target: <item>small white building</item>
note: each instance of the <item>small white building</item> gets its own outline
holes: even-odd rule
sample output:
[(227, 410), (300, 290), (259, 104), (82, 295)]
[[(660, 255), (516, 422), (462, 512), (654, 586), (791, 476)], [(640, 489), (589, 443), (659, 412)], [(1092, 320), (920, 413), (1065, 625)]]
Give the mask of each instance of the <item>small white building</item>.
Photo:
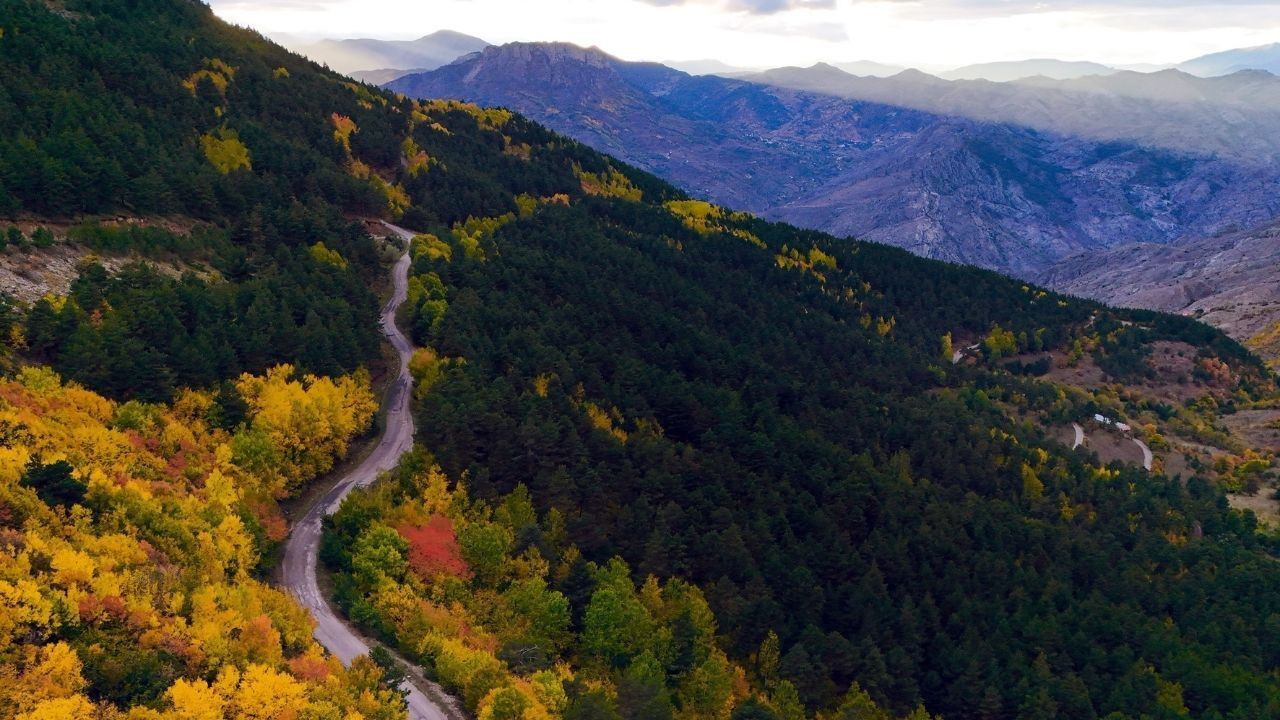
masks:
[(1101, 414), (1094, 414), (1094, 420), (1103, 426), (1112, 427), (1123, 433), (1129, 433), (1133, 430), (1129, 424), (1114, 420)]

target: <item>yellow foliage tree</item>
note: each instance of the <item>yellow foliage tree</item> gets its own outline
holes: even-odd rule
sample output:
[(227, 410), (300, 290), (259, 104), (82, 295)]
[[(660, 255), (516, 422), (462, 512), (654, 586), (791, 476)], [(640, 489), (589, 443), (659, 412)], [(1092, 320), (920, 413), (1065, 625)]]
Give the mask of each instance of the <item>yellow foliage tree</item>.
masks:
[(201, 147), (207, 159), (220, 173), (227, 174), (238, 169), (252, 170), (252, 165), (249, 150), (239, 139), (235, 131), (223, 127), (201, 136), (200, 141)]
[(276, 467), (264, 466), (271, 459), (259, 456), (252, 464), (259, 473), (273, 476), (268, 488), (277, 497), (296, 491), (305, 482), (332, 468), (335, 460), (346, 456), (349, 438), (367, 429), (377, 408), (377, 402), (370, 391), (367, 373), (363, 372), (337, 380), (309, 375), (297, 381), (292, 365), (282, 365), (268, 371), (265, 376), (242, 375), (236, 387), (251, 409), (253, 419), (244, 432), (249, 439), (265, 440), (275, 452)]

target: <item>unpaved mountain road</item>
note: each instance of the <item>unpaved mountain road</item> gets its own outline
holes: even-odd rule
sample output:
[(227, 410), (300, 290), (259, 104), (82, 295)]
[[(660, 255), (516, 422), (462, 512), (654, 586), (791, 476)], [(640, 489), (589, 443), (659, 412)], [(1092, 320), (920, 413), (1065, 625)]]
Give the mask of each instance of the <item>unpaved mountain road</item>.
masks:
[(1154, 456), (1152, 451), (1147, 444), (1138, 438), (1134, 438), (1133, 442), (1138, 445), (1144, 455), (1143, 466), (1149, 472), (1153, 470), (1154, 460)]
[[(354, 489), (371, 485), (380, 474), (395, 467), (401, 457), (413, 448), (414, 427), (409, 398), (413, 386), (408, 367), (414, 348), (395, 323), (396, 311), (406, 299), (410, 254), (406, 251), (393, 268), (393, 295), (382, 310), (381, 323), (384, 334), (396, 351), (399, 361), (399, 371), (387, 398), (385, 429), (377, 446), (355, 469), (333, 480), (333, 484), (294, 525), (285, 546), (281, 569), (281, 582), (311, 614), (316, 622), (315, 639), (346, 665), (370, 651), (371, 644), (356, 633), (332, 608), (318, 585), (317, 566), (323, 518), (336, 512), (347, 495)], [(412, 681), (406, 683), (408, 715), (411, 720), (455, 720), (462, 715), (440, 687), (427, 680), (412, 665), (406, 664)], [(414, 233), (388, 224), (389, 229), (408, 242)]]

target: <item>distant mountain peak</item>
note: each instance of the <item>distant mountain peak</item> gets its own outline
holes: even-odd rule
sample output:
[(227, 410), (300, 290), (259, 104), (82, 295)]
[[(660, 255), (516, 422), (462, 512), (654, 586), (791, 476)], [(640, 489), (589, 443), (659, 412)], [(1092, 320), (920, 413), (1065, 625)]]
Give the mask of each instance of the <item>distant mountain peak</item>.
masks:
[(1244, 79), (1254, 78), (1261, 79), (1268, 79), (1277, 77), (1276, 73), (1266, 69), (1258, 68), (1245, 68), (1230, 74), (1229, 77)]
[(867, 60), (855, 60), (857, 61), (836, 62), (831, 64), (842, 71), (855, 76), (889, 77), (901, 71), (903, 67)]
[(569, 61), (600, 67), (606, 67), (618, 62), (618, 59), (595, 46), (585, 47), (566, 42), (513, 42), (502, 45), (485, 48), (480, 54), (483, 60), (493, 60), (497, 59), (505, 61), (526, 62), (535, 58), (541, 58), (554, 63)]
[(1177, 68), (1201, 77), (1212, 77), (1230, 75), (1243, 70), (1262, 70), (1280, 74), (1280, 43), (1271, 43), (1253, 47), (1234, 49), (1203, 55), (1180, 64)]
[(480, 38), (456, 31), (447, 29), (443, 29), (428, 34), (419, 38), (414, 42), (434, 41), (438, 40), (459, 41), (475, 41), (484, 42)]
[(945, 83), (946, 80), (914, 68), (908, 68), (892, 76), (892, 79), (902, 81), (913, 82), (936, 83)]

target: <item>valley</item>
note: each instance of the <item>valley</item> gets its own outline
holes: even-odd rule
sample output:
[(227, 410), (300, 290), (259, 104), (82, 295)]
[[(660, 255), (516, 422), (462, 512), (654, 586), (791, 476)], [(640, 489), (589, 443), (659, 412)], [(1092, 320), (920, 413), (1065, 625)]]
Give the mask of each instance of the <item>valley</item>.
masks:
[(1121, 305), (1193, 314), (1273, 359), (1280, 355), (1280, 308), (1269, 294), (1276, 247), (1272, 220), (1277, 216), (1274, 130), (1280, 126), (1280, 79), (1255, 70), (1204, 79), (1173, 70), (1147, 75), (1127, 71), (1054, 80), (1042, 77), (1002, 83), (943, 80), (908, 70), (887, 78), (857, 77), (834, 67), (786, 68), (731, 78), (694, 77), (654, 64), (625, 63), (596, 51), (561, 45), (524, 45), (490, 49), (428, 74), (406, 75), (390, 87), (414, 95), (444, 95), (517, 108), (560, 130), (717, 201), (806, 227), (898, 245), (923, 256), (992, 267), (1068, 292)]
[[(1059, 93), (1056, 107), (1039, 99), (1017, 102), (1000, 85), (951, 83), (908, 72), (887, 79), (857, 78), (832, 68), (798, 71), (795, 77), (836, 79), (790, 82), (778, 71), (750, 77), (756, 82), (684, 74), (655, 64), (623, 63), (599, 51), (554, 44), (495, 47), (433, 72), (399, 78), (387, 87), (412, 96), (445, 96), (514, 108), (572, 136), (718, 202), (810, 228), (889, 243), (928, 257), (975, 264), (1029, 276), (1068, 256), (1137, 241), (1164, 244), (1264, 222), (1280, 214), (1276, 190), (1280, 174), (1255, 161), (1259, 152), (1269, 155), (1274, 149), (1236, 149), (1256, 157), (1214, 153), (1214, 146), (1141, 134), (1141, 128), (1188, 128), (1186, 135), (1219, 139), (1218, 150), (1236, 136), (1201, 132), (1196, 124), (1168, 123), (1168, 108), (1099, 95), (1101, 105), (1085, 114), (1062, 112), (1081, 98)], [(1106, 118), (1107, 127), (1139, 129), (1116, 136), (1058, 123), (1058, 119), (1082, 117)], [(999, 113), (1001, 108), (1034, 108), (1045, 121)], [(1278, 135), (1258, 126), (1244, 134), (1261, 142)], [(946, 100), (953, 97), (984, 112), (969, 113)], [(861, 93), (837, 85), (845, 83), (877, 91)]]

